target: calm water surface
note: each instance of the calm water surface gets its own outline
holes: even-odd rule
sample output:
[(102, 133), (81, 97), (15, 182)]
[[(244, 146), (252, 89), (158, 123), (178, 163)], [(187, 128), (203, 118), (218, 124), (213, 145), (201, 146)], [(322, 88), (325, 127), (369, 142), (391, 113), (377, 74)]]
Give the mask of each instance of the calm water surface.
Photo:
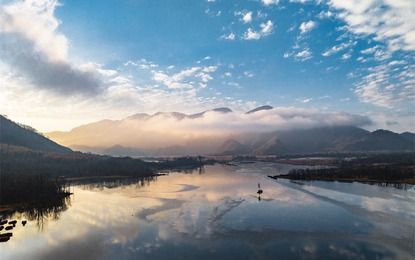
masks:
[[(245, 259), (413, 259), (415, 255), (414, 247), (415, 217), (415, 194), (413, 186), (407, 190), (356, 183), (318, 182), (294, 182), (270, 179), (265, 176), (288, 172), (291, 166), (274, 164), (256, 163), (231, 167), (218, 165), (206, 167), (202, 173), (196, 171), (191, 174), (175, 173), (163, 176), (143, 187), (139, 183), (124, 186), (112, 185), (111, 189), (96, 185), (80, 185), (72, 188), (74, 194), (68, 201), (65, 211), (48, 212), (38, 216), (30, 216), (26, 213), (17, 214), (12, 218), (20, 219), (9, 242), (0, 243), (0, 259), (7, 259)], [(264, 191), (259, 201), (257, 193), (258, 182)], [(24, 219), (32, 219), (23, 227), (20, 221)]]

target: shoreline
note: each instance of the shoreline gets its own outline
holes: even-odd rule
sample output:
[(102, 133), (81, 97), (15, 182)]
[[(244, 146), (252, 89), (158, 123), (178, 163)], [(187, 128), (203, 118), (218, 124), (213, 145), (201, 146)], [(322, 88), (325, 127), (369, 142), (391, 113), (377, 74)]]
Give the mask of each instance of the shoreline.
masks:
[(27, 202), (13, 203), (9, 203), (4, 205), (0, 205), (0, 214), (7, 214), (8, 212), (21, 210), (23, 211), (32, 208), (46, 207), (50, 207), (55, 205), (59, 203), (64, 199), (74, 194), (70, 192), (60, 192), (62, 193), (53, 194), (52, 197), (48, 197), (47, 199), (42, 199), (38, 201)]
[(337, 178), (321, 177), (313, 178), (309, 177), (301, 178), (295, 176), (291, 176), (287, 174), (288, 175), (277, 175), (273, 176), (269, 175), (267, 177), (277, 180), (280, 179), (284, 179), (300, 181), (313, 181), (340, 182), (346, 182), (350, 183), (354, 182), (365, 183), (377, 183), (396, 184), (402, 184), (415, 185), (415, 181), (414, 179), (410, 180), (404, 179), (406, 180), (386, 180), (378, 179), (356, 178)]

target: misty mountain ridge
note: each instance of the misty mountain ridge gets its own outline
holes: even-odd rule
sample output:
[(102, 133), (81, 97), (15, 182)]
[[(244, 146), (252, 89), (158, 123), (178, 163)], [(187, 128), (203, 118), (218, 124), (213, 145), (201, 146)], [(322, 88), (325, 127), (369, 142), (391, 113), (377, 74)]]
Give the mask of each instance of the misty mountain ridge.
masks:
[[(113, 155), (129, 155), (133, 156), (152, 155), (164, 155), (169, 156), (209, 154), (224, 155), (276, 155), (298, 153), (340, 152), (357, 151), (391, 151), (414, 150), (414, 134), (407, 132), (400, 134), (385, 130), (371, 132), (349, 124), (368, 124), (367, 118), (343, 113), (329, 113), (325, 114), (301, 109), (291, 110), (274, 108), (270, 106), (262, 106), (243, 113), (237, 113), (228, 108), (218, 108), (189, 115), (177, 112), (160, 112), (150, 115), (143, 113), (139, 113), (120, 120), (103, 120), (77, 127), (68, 132), (52, 132), (47, 134), (52, 140), (75, 149), (79, 147), (82, 152), (95, 152)], [(312, 122), (312, 124), (298, 124), (298, 118), (305, 118), (305, 122)]]
[(202, 117), (208, 112), (229, 113), (234, 112), (230, 109), (225, 107), (220, 107), (222, 108), (217, 108), (210, 110), (208, 110), (194, 114), (188, 115), (183, 113), (177, 112), (157, 112), (152, 115), (151, 115), (144, 113), (139, 113), (128, 117), (125, 119), (132, 120), (145, 120), (157, 117), (174, 118), (178, 120), (183, 120), (181, 119), (188, 118), (193, 119)]
[[(328, 127), (320, 128), (285, 131), (277, 131), (270, 133), (264, 133), (255, 135), (247, 139), (245, 143), (240, 143), (249, 149), (248, 155), (274, 155), (289, 154), (312, 153), (343, 152), (405, 151), (411, 151), (415, 150), (415, 142), (406, 138), (409, 134), (399, 134), (385, 130), (378, 130), (370, 132), (360, 128), (352, 126), (342, 126), (338, 127)], [(238, 155), (239, 151), (230, 149), (216, 151), (216, 155)]]
[(266, 106), (261, 106), (251, 110), (245, 113), (247, 114), (251, 114), (256, 112), (265, 110), (269, 110), (273, 109), (273, 107), (268, 105), (264, 105)]

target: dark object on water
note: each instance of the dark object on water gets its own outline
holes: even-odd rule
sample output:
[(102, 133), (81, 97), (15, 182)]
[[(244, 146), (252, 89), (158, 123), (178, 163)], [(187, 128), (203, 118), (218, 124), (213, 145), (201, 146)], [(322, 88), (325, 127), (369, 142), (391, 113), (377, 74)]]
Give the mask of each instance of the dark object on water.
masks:
[(13, 236), (13, 234), (9, 232), (9, 233), (0, 234), (0, 242), (7, 242), (9, 240), (11, 239), (9, 238)]
[(5, 227), (5, 230), (11, 230), (15, 227), (13, 226), (14, 225)]
[(23, 226), (25, 226), (27, 222), (26, 220), (23, 220), (22, 223)]
[(0, 243), (2, 242), (6, 242), (11, 239), (9, 238), (11, 237), (4, 236), (0, 236)]
[(1, 222), (0, 220), (0, 225), (2, 225), (7, 224), (8, 220), (2, 220)]
[(264, 190), (260, 189), (260, 183), (258, 183), (258, 191), (257, 192), (259, 195), (263, 193), (263, 191)]
[(0, 230), (1, 232), (4, 228), (4, 226), (0, 226)]
[(12, 225), (16, 225), (17, 221), (18, 220), (12, 220), (14, 221), (9, 221), (8, 224)]

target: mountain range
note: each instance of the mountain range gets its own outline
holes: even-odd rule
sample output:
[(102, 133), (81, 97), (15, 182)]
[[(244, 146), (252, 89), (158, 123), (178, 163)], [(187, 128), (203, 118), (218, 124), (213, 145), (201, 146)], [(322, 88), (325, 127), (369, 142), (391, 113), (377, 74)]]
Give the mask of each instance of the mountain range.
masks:
[(257, 133), (246, 137), (240, 142), (233, 140), (231, 142), (227, 141), (214, 153), (218, 155), (231, 155), (240, 154), (243, 150), (244, 154), (259, 155), (291, 154), (310, 153), (343, 152), (360, 152), (383, 151), (401, 151), (414, 150), (415, 146), (415, 134), (407, 132), (400, 134), (385, 130), (377, 130), (372, 132), (353, 126), (338, 126), (336, 127), (327, 127), (286, 131), (278, 131), (267, 133)]
[[(254, 120), (258, 116), (272, 111), (273, 107), (269, 106), (262, 106), (237, 116), (230, 108), (218, 108), (189, 115), (177, 112), (159, 112), (152, 115), (141, 113), (130, 116), (120, 120), (104, 120), (77, 127), (68, 132), (50, 132), (45, 135), (58, 143), (70, 147), (75, 150), (102, 154), (135, 156), (154, 155), (158, 156), (203, 155), (275, 155), (304, 153), (376, 151), (403, 151), (415, 149), (415, 134), (407, 132), (400, 134), (385, 130), (378, 130), (371, 132), (355, 126), (345, 125), (327, 125), (280, 130), (276, 129), (270, 130), (259, 127), (246, 129), (238, 125), (234, 126), (233, 118), (244, 116)], [(217, 118), (223, 120), (218, 124)]]

